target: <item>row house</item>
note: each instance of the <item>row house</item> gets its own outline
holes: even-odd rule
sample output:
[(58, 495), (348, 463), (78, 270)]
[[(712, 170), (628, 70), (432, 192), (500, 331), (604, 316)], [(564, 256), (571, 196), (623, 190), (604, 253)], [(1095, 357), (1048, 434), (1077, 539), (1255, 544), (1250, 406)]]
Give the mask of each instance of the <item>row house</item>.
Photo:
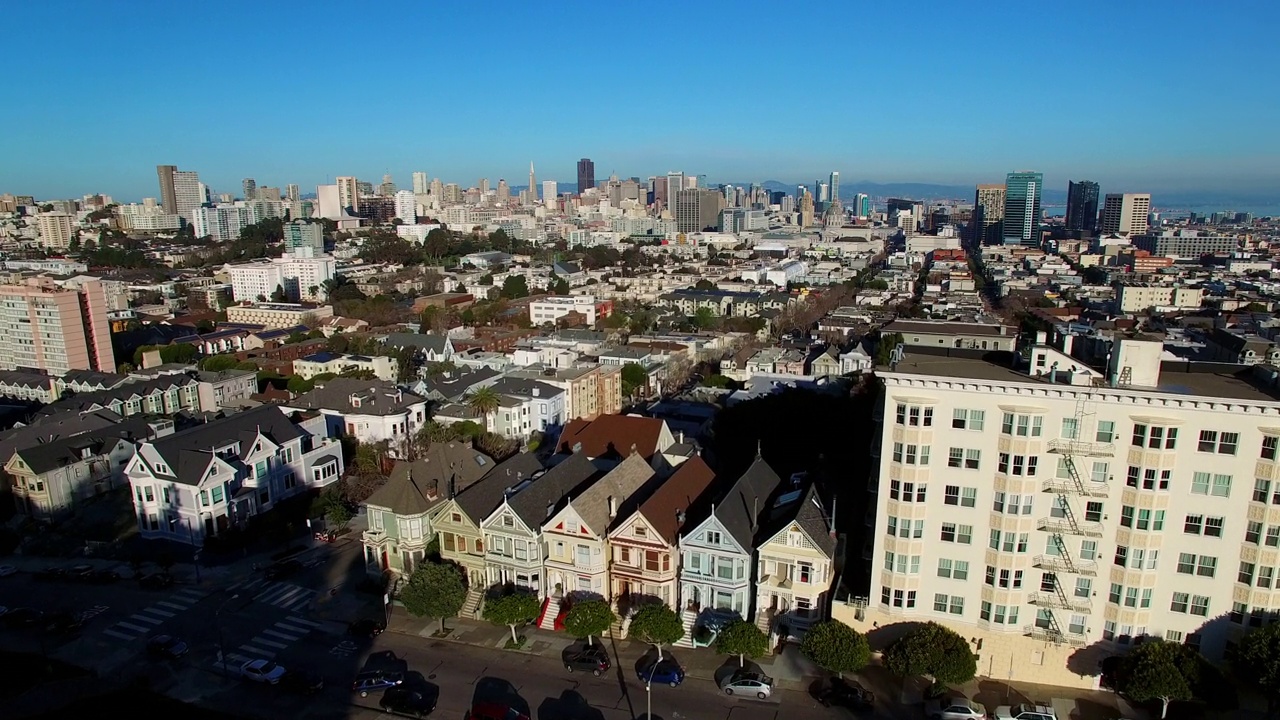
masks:
[[(183, 373), (175, 373), (121, 385), (112, 389), (75, 395), (51, 404), (42, 410), (41, 414), (55, 414), (67, 411), (91, 412), (105, 408), (123, 417), (130, 417), (135, 415), (168, 416), (181, 412), (197, 413), (204, 412), (216, 412), (220, 407), (202, 401), (201, 382), (199, 378)], [(206, 400), (212, 403), (212, 395), (206, 395)]]
[(813, 621), (823, 618), (833, 581), (836, 541), (833, 526), (815, 485), (810, 484), (806, 490), (793, 489), (779, 496), (772, 505), (765, 530), (757, 544), (755, 618), (759, 627), (766, 632), (775, 632), (783, 639), (800, 637)]
[(408, 441), (427, 421), (427, 401), (388, 382), (347, 378), (332, 378), (317, 386), (312, 390), (283, 404), (287, 411), (313, 412), (324, 416), (331, 436), (348, 435), (363, 443), (375, 443), (387, 440), (393, 454), (399, 455)]
[(281, 500), (335, 483), (343, 473), (342, 451), (337, 439), (327, 435), (324, 423), (314, 420), (294, 423), (278, 406), (261, 406), (172, 435), (140, 443), (126, 468), (141, 536), (147, 539), (164, 539), (202, 547), (204, 540), (244, 524), (250, 517), (268, 512)]

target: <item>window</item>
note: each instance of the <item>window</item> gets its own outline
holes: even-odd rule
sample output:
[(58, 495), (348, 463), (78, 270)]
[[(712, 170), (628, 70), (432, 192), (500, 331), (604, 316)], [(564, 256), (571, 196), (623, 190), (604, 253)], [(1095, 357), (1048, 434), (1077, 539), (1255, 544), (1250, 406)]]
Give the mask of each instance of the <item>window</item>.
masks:
[(954, 523), (942, 523), (940, 540), (947, 542), (954, 542), (962, 544), (971, 544), (972, 529), (972, 525), (958, 525)]
[(948, 611), (950, 614), (961, 615), (963, 614), (964, 606), (964, 596), (951, 596)]
[(1244, 616), (1248, 614), (1248, 609), (1246, 604), (1235, 602), (1232, 606), (1229, 616), (1231, 622), (1237, 624), (1243, 624), (1244, 620)]
[(1213, 537), (1221, 537), (1223, 533), (1224, 523), (1224, 518), (1220, 517), (1207, 517), (1205, 520), (1203, 535)]
[(1180, 553), (1177, 568), (1177, 572), (1183, 574), (1194, 574), (1196, 562), (1196, 554)]
[(998, 513), (1004, 512), (1005, 502), (1005, 493), (1001, 491), (995, 491), (993, 497), (993, 502), (992, 511)]
[[(1136, 529), (1141, 530), (1148, 530), (1151, 523), (1151, 510), (1147, 509), (1140, 509), (1138, 512), (1138, 517), (1136, 525)], [(1162, 513), (1164, 511), (1158, 511)]]
[(1133, 587), (1125, 589), (1124, 607), (1137, 607), (1138, 601), (1138, 596), (1139, 588)]
[(1263, 530), (1263, 523), (1256, 521), (1248, 521), (1245, 537), (1245, 543), (1258, 544)]
[(949, 596), (945, 594), (935, 594), (934, 604), (933, 608), (935, 612), (946, 612), (949, 602)]
[(974, 449), (966, 449), (965, 454), (965, 469), (979, 469), (980, 463), (980, 450)]
[(993, 566), (986, 566), (985, 583), (989, 586), (995, 587), (996, 582), (996, 568)]
[(944, 503), (950, 505), (959, 505), (960, 494), (960, 490), (959, 486), (949, 486), (944, 487)]
[(953, 447), (949, 449), (948, 463), (948, 467), (955, 468), (961, 468), (963, 464), (964, 452), (962, 448)]
[(1255, 480), (1255, 486), (1252, 497), (1252, 501), (1265, 503), (1269, 499), (1271, 483), (1269, 480), (1259, 478)]
[(1256, 586), (1264, 588), (1271, 588), (1274, 570), (1273, 567), (1258, 567), (1258, 572)]
[(1214, 578), (1216, 571), (1216, 558), (1208, 556), (1200, 555), (1196, 575), (1206, 577)]
[(1165, 449), (1169, 450), (1176, 449), (1177, 427), (1149, 426), (1142, 424), (1135, 424), (1133, 430), (1132, 445), (1136, 447), (1146, 447), (1150, 449)]
[(1079, 437), (1079, 424), (1076, 418), (1062, 418), (1060, 433), (1060, 438), (1071, 440), (1077, 440)]
[(989, 621), (991, 617), (992, 607), (991, 603), (986, 601), (982, 601), (980, 607), (980, 619)]
[(1170, 608), (1171, 612), (1186, 613), (1189, 605), (1189, 593), (1183, 593), (1175, 592), (1173, 594)]
[(1117, 546), (1113, 562), (1115, 565), (1123, 567), (1128, 564), (1128, 548), (1125, 546)]
[(998, 461), (998, 472), (1002, 474), (1008, 474), (1010, 462), (1010, 455), (1006, 453), (1000, 453)]
[(960, 580), (967, 580), (969, 564), (969, 561), (954, 561), (954, 568), (952, 578)]
[(1104, 483), (1108, 481), (1108, 462), (1096, 461), (1092, 465), (1091, 475), (1090, 478), (1092, 482), (1099, 483)]
[(940, 539), (945, 542), (956, 542), (956, 524), (943, 522), (941, 528), (941, 534)]
[(1094, 501), (1086, 502), (1085, 519), (1088, 522), (1100, 522), (1103, 516), (1103, 503)]
[(1147, 588), (1146, 589), (1142, 589), (1139, 607), (1144, 608), (1149, 608), (1151, 605), (1153, 589)]
[(1220, 474), (1213, 474), (1213, 482), (1210, 494), (1219, 497), (1229, 497), (1232, 478), (1230, 475)]
[(939, 559), (937, 574), (939, 577), (948, 578), (952, 578), (953, 566), (953, 562), (949, 559)]
[(1255, 564), (1249, 562), (1241, 561), (1238, 572), (1237, 582), (1247, 585), (1252, 585), (1255, 571)]
[(903, 460), (903, 443), (899, 442), (895, 442), (893, 445), (893, 462), (901, 463)]
[(1262, 444), (1260, 458), (1267, 460), (1276, 460), (1277, 456), (1277, 449), (1280, 448), (1280, 437), (1274, 436), (1264, 436)]
[(1135, 508), (1131, 506), (1122, 506), (1122, 510), (1121, 514), (1120, 523), (1123, 527), (1132, 527), (1134, 522)]
[(718, 531), (706, 531), (706, 543), (712, 545), (721, 545), (721, 533)]
[(220, 485), (211, 489), (211, 501), (215, 504), (223, 501), (224, 493), (224, 487)]
[(1002, 433), (1024, 437), (1041, 437), (1042, 431), (1043, 417), (1038, 415), (1034, 416), (1008, 413), (1004, 413), (1002, 423)]
[(966, 507), (975, 507), (976, 503), (976, 488), (966, 487), (962, 489), (961, 502), (961, 506)]
[(203, 506), (209, 506), (209, 499), (208, 492), (202, 490), (199, 494), (200, 500), (200, 504)]
[(1207, 616), (1209, 606), (1210, 598), (1206, 596), (1192, 596), (1191, 603), (1190, 614), (1200, 616)]
[(1203, 515), (1187, 515), (1184, 522), (1184, 533), (1191, 534), (1200, 534), (1203, 521)]
[(985, 411), (979, 410), (956, 409), (953, 412), (952, 428), (957, 429), (965, 429), (969, 430), (982, 431), (984, 428)]
[(933, 408), (931, 407), (916, 405), (910, 405), (899, 403), (896, 408), (896, 424), (901, 425), (931, 427), (933, 415)]
[(1266, 532), (1264, 544), (1269, 547), (1280, 547), (1280, 526), (1268, 526)]
[(1200, 452), (1235, 455), (1237, 450), (1239, 437), (1238, 433), (1203, 430), (1199, 434), (1198, 451)]
[(1095, 435), (1095, 441), (1101, 443), (1110, 443), (1114, 441), (1115, 437), (1115, 423), (1112, 421), (1098, 421), (1097, 428)]
[(1092, 560), (1096, 559), (1098, 555), (1097, 546), (1097, 542), (1092, 540), (1082, 540), (1080, 553), (1081, 559)]

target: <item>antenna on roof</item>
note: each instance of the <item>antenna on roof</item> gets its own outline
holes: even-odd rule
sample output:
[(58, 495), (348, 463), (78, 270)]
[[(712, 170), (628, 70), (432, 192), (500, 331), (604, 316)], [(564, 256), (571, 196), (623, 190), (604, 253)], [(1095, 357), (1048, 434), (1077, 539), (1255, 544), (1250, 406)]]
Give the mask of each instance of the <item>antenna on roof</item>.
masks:
[(762, 438), (757, 438), (757, 451), (755, 457), (756, 460), (760, 460), (762, 456)]

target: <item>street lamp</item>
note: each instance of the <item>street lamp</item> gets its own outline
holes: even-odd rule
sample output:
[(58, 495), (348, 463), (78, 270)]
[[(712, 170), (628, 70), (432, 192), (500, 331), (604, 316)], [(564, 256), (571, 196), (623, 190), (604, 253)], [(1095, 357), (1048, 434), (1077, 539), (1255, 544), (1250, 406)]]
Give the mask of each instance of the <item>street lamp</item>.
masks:
[(225, 639), (220, 620), (220, 614), (231, 601), (241, 597), (238, 593), (232, 595), (224, 600), (215, 611), (214, 616), (214, 625), (218, 636), (219, 646), (219, 658), (221, 663), (224, 678), (229, 677), (225, 644)]
[(646, 711), (645, 720), (652, 720), (651, 689), (653, 676), (658, 666), (662, 660), (662, 653), (659, 648), (657, 659), (651, 667), (646, 682)]
[[(196, 547), (194, 533), (194, 529), (189, 518), (184, 518), (186, 527), (188, 531), (189, 541), (194, 549), (193, 559), (195, 567), (196, 579), (197, 584), (201, 584), (200, 561), (200, 548)], [(178, 518), (173, 517), (169, 519), (169, 529), (171, 534), (174, 533)]]

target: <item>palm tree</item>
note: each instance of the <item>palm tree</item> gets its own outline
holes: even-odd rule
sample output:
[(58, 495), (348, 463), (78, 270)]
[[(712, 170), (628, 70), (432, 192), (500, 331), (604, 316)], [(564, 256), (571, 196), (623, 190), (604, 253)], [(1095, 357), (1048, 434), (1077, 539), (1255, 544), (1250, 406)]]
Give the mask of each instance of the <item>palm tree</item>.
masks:
[(500, 395), (491, 387), (481, 387), (469, 393), (466, 400), (468, 406), (485, 420), (484, 425), (488, 430), (488, 417), (500, 407)]

